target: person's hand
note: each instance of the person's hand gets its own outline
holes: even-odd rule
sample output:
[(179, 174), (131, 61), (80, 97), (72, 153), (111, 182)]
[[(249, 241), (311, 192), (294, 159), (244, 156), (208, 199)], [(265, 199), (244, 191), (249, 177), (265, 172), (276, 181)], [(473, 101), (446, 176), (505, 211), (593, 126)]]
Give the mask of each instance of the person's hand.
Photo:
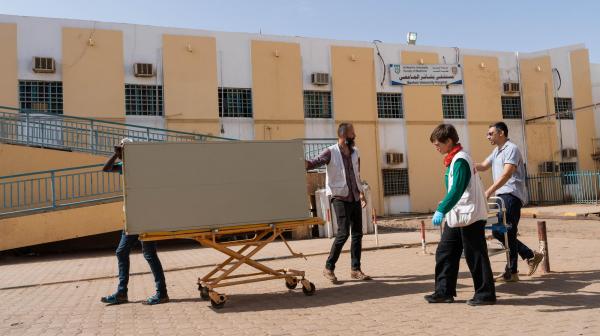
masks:
[(492, 196), (492, 192), (488, 189), (485, 193), (486, 200), (490, 198)]
[(433, 225), (436, 226), (440, 226), (444, 218), (444, 216), (442, 212), (436, 211), (433, 216), (432, 221)]
[(361, 204), (361, 207), (364, 208), (367, 206), (367, 201), (363, 193), (360, 193), (360, 196), (359, 196)]

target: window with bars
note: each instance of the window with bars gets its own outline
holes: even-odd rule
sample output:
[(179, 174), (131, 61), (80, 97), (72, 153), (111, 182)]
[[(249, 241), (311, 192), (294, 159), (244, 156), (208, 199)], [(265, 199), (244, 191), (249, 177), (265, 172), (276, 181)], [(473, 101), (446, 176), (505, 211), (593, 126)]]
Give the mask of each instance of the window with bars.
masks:
[(465, 117), (464, 103), (464, 99), (463, 95), (442, 95), (442, 99), (443, 119), (464, 119)]
[(398, 93), (377, 93), (377, 102), (378, 118), (403, 118), (403, 111), (402, 94)]
[(399, 168), (397, 169), (383, 169), (382, 172), (383, 178), (384, 196), (405, 195), (409, 195), (409, 194), (408, 168)]
[(218, 88), (219, 116), (222, 117), (253, 118), (251, 89), (243, 88)]
[(560, 172), (562, 173), (562, 184), (565, 185), (570, 185), (577, 184), (579, 183), (579, 179), (576, 173), (577, 171), (577, 162), (560, 162), (559, 165)]
[(570, 119), (570, 120), (574, 119), (574, 116), (572, 110), (572, 99), (570, 98), (562, 98), (556, 97), (555, 99), (554, 97), (554, 102), (556, 115), (556, 119)]
[(63, 114), (63, 89), (62, 82), (57, 81), (19, 80), (19, 96), (20, 106), (22, 109), (59, 114)]
[(522, 119), (521, 102), (520, 97), (506, 96), (502, 96), (501, 99), (503, 119)]
[(305, 118), (332, 118), (331, 105), (331, 93), (328, 91), (304, 91), (304, 106)]
[(162, 85), (149, 85), (129, 84), (125, 84), (125, 109), (126, 115), (139, 116), (163, 116), (163, 89)]

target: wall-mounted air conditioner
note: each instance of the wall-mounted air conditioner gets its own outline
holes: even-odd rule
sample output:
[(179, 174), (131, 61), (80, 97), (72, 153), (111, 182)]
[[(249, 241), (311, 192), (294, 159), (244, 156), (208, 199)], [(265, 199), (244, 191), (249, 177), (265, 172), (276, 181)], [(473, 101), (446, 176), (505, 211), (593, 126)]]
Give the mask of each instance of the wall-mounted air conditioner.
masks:
[(53, 58), (49, 57), (39, 57), (35, 56), (37, 57), (33, 57), (33, 66), (32, 70), (36, 73), (55, 73), (56, 69), (55, 66), (55, 62)]
[(153, 65), (149, 63), (134, 63), (134, 75), (137, 77), (152, 77), (154, 76), (153, 69)]
[(568, 159), (575, 158), (577, 157), (578, 153), (576, 149), (563, 149), (562, 152), (562, 156), (564, 159)]
[(503, 85), (503, 89), (504, 93), (516, 93), (520, 92), (520, 84), (517, 82), (504, 82)]
[(329, 83), (329, 74), (327, 73), (312, 73), (311, 76), (311, 83), (314, 85), (328, 85)]
[(403, 161), (403, 154), (401, 153), (389, 152), (385, 154), (386, 156), (386, 163), (390, 165), (397, 165), (402, 163)]

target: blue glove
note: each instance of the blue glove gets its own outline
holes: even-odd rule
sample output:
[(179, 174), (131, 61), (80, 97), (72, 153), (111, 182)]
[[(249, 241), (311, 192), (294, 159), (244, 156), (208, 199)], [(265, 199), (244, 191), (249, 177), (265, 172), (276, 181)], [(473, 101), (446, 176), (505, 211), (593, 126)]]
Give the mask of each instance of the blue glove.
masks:
[(440, 226), (444, 218), (444, 214), (438, 211), (436, 211), (433, 216), (432, 221), (433, 225), (436, 226)]

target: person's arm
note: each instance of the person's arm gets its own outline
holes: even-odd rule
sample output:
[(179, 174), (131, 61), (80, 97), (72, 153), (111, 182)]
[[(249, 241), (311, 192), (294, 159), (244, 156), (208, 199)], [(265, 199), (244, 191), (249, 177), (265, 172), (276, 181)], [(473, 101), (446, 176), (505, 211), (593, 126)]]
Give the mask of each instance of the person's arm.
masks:
[(502, 174), (498, 180), (494, 182), (494, 184), (488, 188), (486, 192), (485, 191), (486, 198), (488, 198), (494, 194), (496, 190), (500, 188), (511, 178), (513, 174), (516, 170), (516, 165), (510, 163), (506, 163), (505, 162), (504, 167)]
[(458, 202), (464, 193), (470, 181), (472, 175), (468, 164), (466, 160), (462, 159), (458, 159), (454, 164), (453, 169), (453, 183), (450, 189), (438, 207), (437, 211), (443, 214), (448, 213)]
[(105, 172), (119, 172), (123, 169), (121, 165), (116, 165), (115, 163), (118, 158), (118, 152), (116, 151), (121, 150), (121, 146), (119, 150), (116, 146), (115, 148), (115, 152), (107, 161), (104, 166), (102, 170)]
[(475, 163), (475, 168), (476, 170), (481, 172), (486, 171), (491, 168), (491, 161), (488, 159), (487, 159), (481, 163)]
[(317, 158), (310, 160), (305, 160), (305, 166), (306, 170), (310, 170), (318, 168), (324, 165), (325, 165), (329, 164), (331, 157), (331, 152), (329, 149), (325, 149)]

